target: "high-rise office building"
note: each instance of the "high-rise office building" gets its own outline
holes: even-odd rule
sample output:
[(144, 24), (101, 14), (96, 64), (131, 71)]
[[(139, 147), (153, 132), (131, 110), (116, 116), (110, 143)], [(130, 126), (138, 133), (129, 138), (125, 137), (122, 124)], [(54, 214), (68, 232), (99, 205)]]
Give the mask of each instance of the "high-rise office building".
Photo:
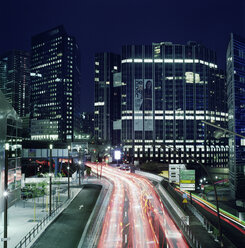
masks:
[[(216, 61), (216, 53), (194, 42), (188, 42), (187, 45), (172, 44), (171, 42), (163, 42), (150, 45), (131, 45), (123, 46), (122, 51), (121, 70), (122, 92), (121, 109), (122, 113), (121, 118), (122, 124), (121, 141), (126, 153), (138, 160), (149, 160), (157, 158), (165, 163), (189, 163), (192, 161), (189, 156), (196, 158), (202, 163), (208, 166), (223, 167), (227, 166), (228, 160), (228, 148), (226, 139), (216, 140), (212, 137), (212, 128), (203, 124), (201, 120), (204, 120), (225, 126), (227, 122), (227, 112), (225, 82), (224, 73), (217, 68)], [(174, 147), (180, 152), (174, 152), (170, 147)]]
[(113, 138), (112, 139), (113, 133), (113, 121), (114, 119), (113, 114), (116, 106), (120, 105), (120, 94), (117, 98), (113, 96), (118, 93), (116, 91), (114, 88), (113, 81), (113, 73), (120, 72), (120, 63), (121, 65), (120, 55), (115, 54), (111, 53), (97, 53), (95, 56), (95, 88), (94, 111), (94, 134), (95, 138), (111, 142)]
[(29, 90), (30, 70), (30, 62), (29, 53), (24, 51), (12, 50), (5, 53), (0, 56), (0, 89), (3, 93), (6, 98), (13, 107), (19, 116), (22, 117), (26, 116), (30, 112), (29, 106), (30, 100), (29, 98), (30, 94)]
[(31, 139), (36, 140), (53, 140), (70, 141), (77, 137), (80, 127), (79, 102), (80, 82), (79, 84), (80, 76), (80, 59), (78, 46), (74, 37), (68, 34), (65, 30), (63, 26), (59, 26), (52, 29), (32, 37), (31, 44)]
[(84, 134), (90, 134), (88, 135), (93, 136), (94, 132), (94, 113), (84, 112), (82, 112), (81, 115), (81, 132)]
[[(245, 38), (240, 37), (232, 33), (231, 36), (227, 51), (227, 77), (228, 111), (228, 126), (229, 130), (238, 134), (245, 136)], [(233, 135), (229, 135), (229, 161), (230, 183), (232, 194), (234, 198), (239, 199), (245, 199), (245, 139), (238, 136)]]

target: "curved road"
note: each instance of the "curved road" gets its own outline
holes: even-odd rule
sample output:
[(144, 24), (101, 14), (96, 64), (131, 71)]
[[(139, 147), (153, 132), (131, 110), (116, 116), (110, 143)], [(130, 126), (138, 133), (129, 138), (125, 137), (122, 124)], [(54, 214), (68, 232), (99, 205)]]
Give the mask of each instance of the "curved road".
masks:
[(101, 174), (112, 182), (114, 186), (112, 194), (106, 214), (103, 225), (97, 248), (145, 248), (168, 247), (176, 247), (180, 248), (189, 247), (184, 237), (169, 215), (166, 209), (163, 205), (152, 184), (149, 180), (133, 173), (129, 173), (115, 168), (100, 164), (87, 163), (87, 166), (91, 167), (93, 172)]

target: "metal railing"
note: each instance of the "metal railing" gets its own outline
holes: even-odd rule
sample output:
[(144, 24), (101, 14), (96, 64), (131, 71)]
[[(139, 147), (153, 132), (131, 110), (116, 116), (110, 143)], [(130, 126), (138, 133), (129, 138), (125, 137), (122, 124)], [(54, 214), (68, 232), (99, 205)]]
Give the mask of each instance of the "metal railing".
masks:
[(196, 248), (202, 248), (202, 244), (197, 238), (193, 232), (191, 227), (189, 225), (188, 226), (184, 220), (181, 220), (181, 223), (180, 221), (182, 229), (188, 237), (189, 240), (192, 245), (191, 247)]
[(18, 248), (27, 247), (27, 246), (39, 233), (47, 224), (48, 223), (61, 211), (61, 206), (65, 203), (61, 204), (56, 208), (52, 212), (50, 217), (48, 213), (39, 223), (38, 223), (33, 227), (31, 231), (29, 231), (15, 247), (16, 248)]

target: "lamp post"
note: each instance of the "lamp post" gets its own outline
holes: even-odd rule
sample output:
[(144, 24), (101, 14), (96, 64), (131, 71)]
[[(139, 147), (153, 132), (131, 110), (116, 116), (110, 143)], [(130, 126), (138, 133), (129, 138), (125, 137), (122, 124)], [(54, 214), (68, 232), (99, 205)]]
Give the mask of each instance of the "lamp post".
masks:
[(70, 155), (69, 157), (70, 153), (71, 146), (69, 144), (68, 149), (68, 199), (70, 199)]
[[(244, 136), (240, 134), (238, 134), (234, 132), (221, 127), (216, 125), (215, 124), (204, 121), (200, 121), (205, 124), (216, 128), (223, 131), (225, 134), (226, 132), (242, 138), (245, 139), (245, 136)], [(217, 133), (215, 138), (218, 138), (216, 139), (220, 138), (223, 133)]]
[[(223, 131), (221, 132), (215, 133), (215, 135), (214, 135), (216, 139), (218, 139), (225, 133), (229, 133), (231, 134), (239, 137), (245, 139), (245, 136), (234, 132), (227, 129), (221, 127), (212, 123), (210, 123), (206, 121), (200, 121), (205, 124), (213, 127), (217, 129)], [(215, 190), (215, 195), (216, 193), (216, 188)], [(218, 210), (217, 213), (219, 214)]]
[[(217, 192), (216, 187), (213, 181), (211, 176), (206, 168), (200, 161), (181, 150), (182, 153), (186, 155), (186, 157), (188, 157), (195, 161), (198, 164), (203, 168), (207, 175), (209, 177), (214, 189), (216, 204), (217, 213), (218, 221), (219, 234), (220, 246), (223, 247), (222, 234), (222, 230), (220, 218), (219, 206)], [(168, 147), (168, 148), (176, 153), (178, 153), (178, 149), (177, 151), (175, 147), (166, 146), (164, 147)]]
[(81, 176), (80, 171), (81, 163), (82, 163), (80, 159), (78, 163), (79, 165), (78, 171), (79, 173), (79, 187), (81, 184)]
[(7, 234), (7, 230), (8, 212), (8, 161), (9, 149), (9, 145), (7, 142), (5, 145), (5, 165), (4, 182), (4, 191), (3, 195), (4, 197), (4, 240), (4, 248), (7, 248), (7, 239), (8, 241)]
[(53, 145), (51, 144), (49, 145), (50, 155), (50, 159), (49, 157), (50, 161), (49, 174), (49, 216), (51, 216), (52, 210), (52, 166), (51, 168), (52, 164), (52, 153)]

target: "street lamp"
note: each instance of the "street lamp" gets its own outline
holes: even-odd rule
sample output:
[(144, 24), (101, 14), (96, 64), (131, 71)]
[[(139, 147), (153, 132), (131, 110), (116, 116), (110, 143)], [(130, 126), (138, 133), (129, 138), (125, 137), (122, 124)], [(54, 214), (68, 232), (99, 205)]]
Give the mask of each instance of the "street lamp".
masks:
[(82, 163), (80, 159), (78, 163), (79, 165), (79, 169), (78, 167), (79, 175), (79, 187), (81, 184), (81, 176), (80, 171), (81, 163)]
[[(181, 152), (185, 154), (185, 155), (193, 160), (203, 168), (207, 175), (210, 180), (210, 181), (213, 186), (215, 195), (216, 205), (218, 221), (219, 235), (220, 242), (220, 246), (223, 247), (222, 236), (222, 230), (220, 218), (219, 206), (217, 192), (216, 187), (213, 181), (211, 176), (205, 166), (198, 160), (185, 152), (181, 150)], [(175, 153), (178, 152), (175, 147), (165, 146), (174, 151)], [(202, 179), (205, 181), (206, 179), (207, 178)]]
[(68, 199), (70, 199), (70, 155), (69, 157), (70, 153), (71, 146), (69, 144), (68, 149)]
[(216, 128), (223, 131), (224, 132), (215, 133), (215, 138), (219, 139), (223, 134), (227, 132), (228, 133), (232, 134), (241, 138), (245, 139), (245, 136), (244, 136), (240, 134), (238, 134), (234, 132), (221, 127), (211, 123), (204, 121), (200, 121), (205, 124)]
[(51, 144), (49, 145), (50, 155), (50, 160), (49, 175), (49, 216), (51, 216), (52, 210), (52, 167), (51, 169), (52, 163), (52, 154), (53, 144)]
[(3, 195), (4, 197), (4, 240), (3, 238), (4, 244), (4, 248), (7, 248), (7, 239), (8, 241), (7, 234), (7, 229), (8, 211), (8, 161), (9, 149), (9, 145), (7, 142), (5, 145), (5, 165), (4, 182), (4, 191)]

